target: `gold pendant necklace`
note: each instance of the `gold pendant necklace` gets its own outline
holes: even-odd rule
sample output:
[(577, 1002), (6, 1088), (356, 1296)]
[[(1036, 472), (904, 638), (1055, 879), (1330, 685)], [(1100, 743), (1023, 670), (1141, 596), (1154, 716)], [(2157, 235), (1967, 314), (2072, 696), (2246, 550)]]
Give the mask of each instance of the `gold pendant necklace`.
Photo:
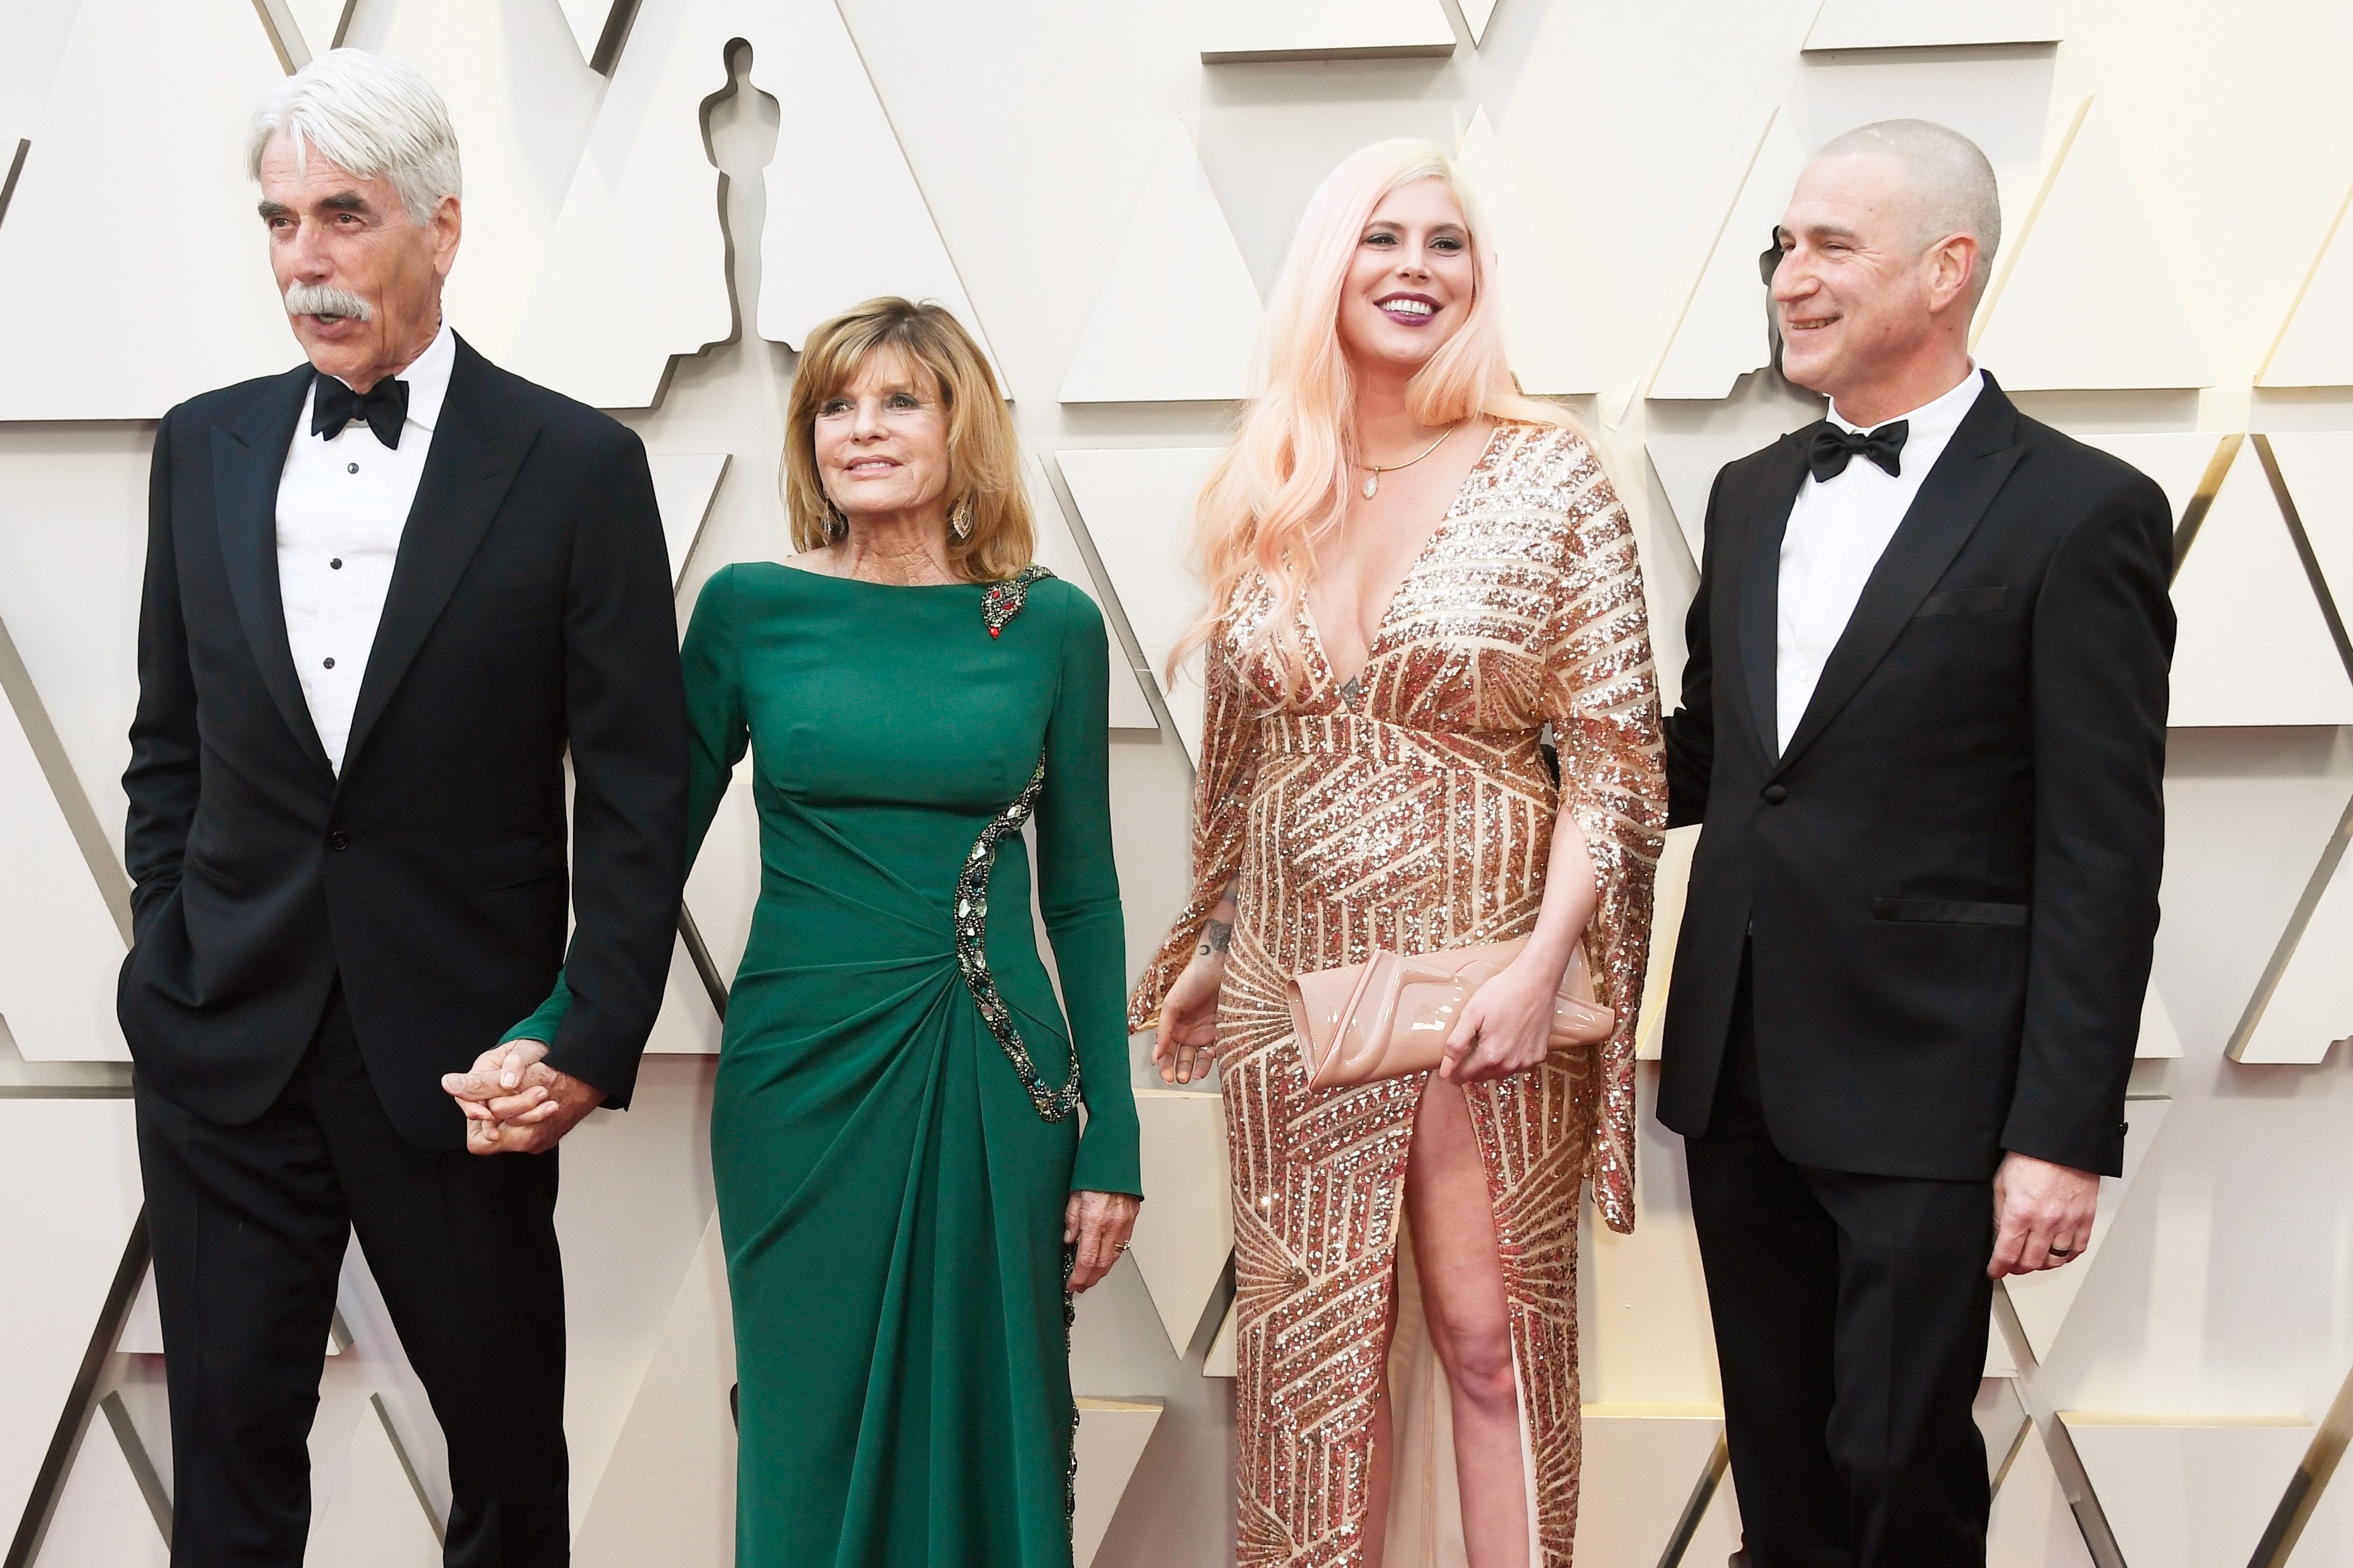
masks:
[(1375, 498), (1377, 492), (1379, 477), (1384, 473), (1397, 471), (1412, 466), (1430, 455), (1458, 429), (1462, 422), (1458, 420), (1420, 453), (1404, 462), (1385, 467), (1365, 464), (1369, 472), (1361, 489), (1361, 494), (1367, 500)]

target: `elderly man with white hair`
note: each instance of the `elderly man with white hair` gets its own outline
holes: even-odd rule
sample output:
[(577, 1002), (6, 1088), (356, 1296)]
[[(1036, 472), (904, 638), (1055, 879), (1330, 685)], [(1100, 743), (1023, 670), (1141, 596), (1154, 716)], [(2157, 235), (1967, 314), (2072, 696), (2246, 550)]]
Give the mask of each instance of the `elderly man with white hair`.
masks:
[(1830, 395), (1830, 417), (1724, 468), (1711, 499), (1681, 708), (1666, 724), (1672, 822), (1703, 822), (1665, 1017), (1660, 1117), (1684, 1136), (1694, 1218), (1714, 1312), (1732, 1468), (1753, 1568), (1956, 1568), (1984, 1563), (1989, 1472), (1970, 1407), (1981, 1380), (1993, 1279), (2063, 1266), (2088, 1244), (2100, 1177), (2121, 1168), (2124, 1100), (2151, 960), (2162, 852), (2172, 529), (2163, 492), (2137, 471), (2023, 416), (1968, 355), (1968, 330), (2000, 232), (1994, 174), (1978, 147), (1943, 126), (1897, 120), (1832, 140), (1804, 171), (1781, 224), (1771, 295), (1790, 380)]
[[(667, 556), (642, 445), (611, 419), (490, 365), (443, 320), (440, 297), (461, 237), (459, 147), (439, 95), (411, 68), (340, 48), (285, 81), (259, 110), (248, 146), (270, 264), (307, 363), (288, 373), (196, 396), (166, 415), (155, 437), (126, 845), (136, 923), (118, 1007), (134, 1058), (137, 1119), (170, 1393), (174, 1456), (173, 1563), (195, 1568), (300, 1563), (310, 1523), (308, 1437), (347, 1237), (353, 1232), (443, 1426), (450, 1467), (446, 1563), (495, 1568), (568, 1561), (563, 1296), (555, 1230), (556, 1141), (595, 1105), (625, 1105), (664, 988), (684, 869), (686, 731)], [(545, 994), (562, 965), (577, 1001), (543, 1058), (501, 1054), (499, 1035)], [(442, 1079), (471, 1070), (476, 1104), (453, 1100)], [(576, 786), (567, 836), (566, 752)]]

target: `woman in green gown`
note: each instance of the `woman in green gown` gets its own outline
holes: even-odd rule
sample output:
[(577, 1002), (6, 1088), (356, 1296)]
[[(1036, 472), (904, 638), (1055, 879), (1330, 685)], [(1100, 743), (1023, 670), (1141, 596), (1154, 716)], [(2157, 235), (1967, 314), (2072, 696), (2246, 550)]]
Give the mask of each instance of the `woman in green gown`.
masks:
[[(692, 725), (690, 828), (697, 849), (747, 744), (761, 832), (761, 895), (727, 1010), (712, 1120), (712, 1168), (732, 1292), (741, 1395), (737, 1560), (745, 1568), (1068, 1568), (1074, 1405), (1068, 1377), (1066, 1293), (1099, 1280), (1124, 1248), (1139, 1200), (1137, 1120), (1128, 1076), (1123, 927), (1107, 815), (1107, 637), (1087, 596), (1029, 563), (1031, 531), (1010, 417), (980, 353), (944, 309), (880, 299), (814, 331), (797, 373), (788, 417), (786, 487), (798, 558), (723, 568), (702, 590), (682, 651)], [(1025, 825), (1034, 820), (1043, 913), (1070, 1024), (1035, 949)], [(543, 1041), (566, 1007), (595, 1004), (563, 986), (508, 1038)]]

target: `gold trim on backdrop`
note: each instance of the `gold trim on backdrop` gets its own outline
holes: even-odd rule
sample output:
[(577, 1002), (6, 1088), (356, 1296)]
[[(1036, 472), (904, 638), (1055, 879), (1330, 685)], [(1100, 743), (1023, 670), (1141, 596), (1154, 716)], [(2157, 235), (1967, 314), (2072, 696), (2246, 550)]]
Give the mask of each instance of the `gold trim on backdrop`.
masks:
[(2327, 226), (2320, 244), (2270, 347), (2253, 378), (2253, 386), (2259, 388), (2264, 387), (2273, 362), (2288, 334), (2344, 223), (2348, 211), (2353, 211), (2353, 186), (2348, 186), (2347, 193)]
[(2173, 541), (2174, 563), (2173, 575), (2176, 581), (2192, 543), (2205, 519), (2246, 437), (2242, 432), (2222, 437), (2175, 530)]
[(1976, 308), (1968, 343), (1973, 353), (1997, 303), (2007, 284), (2094, 101), (2094, 96), (2086, 96), (2078, 107), (2042, 179), (2032, 202), (2015, 236), (2009, 238), (2000, 274), (1992, 281)]
[(2316, 1432), (2250, 1560), (2249, 1568), (2284, 1568), (2353, 1436), (2353, 1374), (2348, 1374)]

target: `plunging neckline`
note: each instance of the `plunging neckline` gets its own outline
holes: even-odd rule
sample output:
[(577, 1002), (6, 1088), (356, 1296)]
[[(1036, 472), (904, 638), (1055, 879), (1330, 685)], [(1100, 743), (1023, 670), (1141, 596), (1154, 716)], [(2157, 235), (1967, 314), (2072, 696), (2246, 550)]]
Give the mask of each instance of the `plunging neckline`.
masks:
[(1338, 677), (1306, 593), (1300, 595), (1299, 614), (1324, 684), (1331, 687), (1349, 709), (1357, 709), (1363, 698), (1363, 679), (1380, 658), (1405, 593), (1421, 573), (1435, 547), (1450, 531), (1460, 512), (1471, 481), (1485, 468), (1502, 433), (1511, 422), (1499, 419), (1460, 484), (1450, 504), (1411, 560), (1389, 595), (1367, 645), (1366, 660), (1354, 674), (1345, 679)]

